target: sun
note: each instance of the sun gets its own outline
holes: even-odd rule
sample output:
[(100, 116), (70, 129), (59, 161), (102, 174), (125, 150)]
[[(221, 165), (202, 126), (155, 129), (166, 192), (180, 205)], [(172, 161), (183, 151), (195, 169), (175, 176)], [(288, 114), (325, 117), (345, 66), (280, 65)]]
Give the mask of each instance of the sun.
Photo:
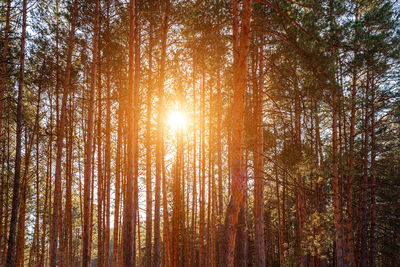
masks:
[(184, 113), (184, 112), (176, 110), (169, 112), (168, 121), (168, 123), (171, 128), (175, 130), (181, 129), (185, 127), (187, 123), (187, 119)]

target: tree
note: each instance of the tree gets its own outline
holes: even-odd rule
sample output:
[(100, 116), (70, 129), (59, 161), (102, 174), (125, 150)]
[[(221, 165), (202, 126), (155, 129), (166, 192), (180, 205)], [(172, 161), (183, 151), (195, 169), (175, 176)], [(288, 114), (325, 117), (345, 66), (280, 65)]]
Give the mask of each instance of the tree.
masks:
[(15, 250), (15, 243), (18, 212), (20, 201), (20, 182), (21, 160), (22, 124), (23, 120), (22, 107), (24, 82), (25, 66), (25, 53), (26, 31), (27, 4), (27, 0), (23, 0), (22, 5), (22, 31), (21, 35), (20, 58), (20, 66), (18, 84), (19, 84), (18, 89), (17, 112), (16, 117), (17, 117), (16, 126), (16, 148), (15, 159), (14, 178), (13, 193), (10, 226), (9, 234), (6, 266), (12, 267), (16, 265)]
[(234, 87), (233, 107), (234, 107), (232, 116), (234, 120), (232, 124), (232, 162), (230, 167), (232, 170), (232, 191), (230, 200), (227, 208), (225, 222), (225, 243), (224, 260), (223, 264), (227, 266), (233, 266), (236, 231), (236, 226), (241, 203), (243, 198), (245, 186), (245, 181), (242, 157), (242, 135), (244, 115), (244, 95), (246, 86), (247, 62), (249, 43), (249, 39), (251, 12), (251, 1), (243, 1), (242, 11), (239, 16), (239, 1), (233, 1), (233, 46), (234, 60), (233, 67), (234, 79), (233, 83)]
[(82, 266), (89, 266), (90, 264), (89, 260), (90, 256), (89, 252), (90, 240), (89, 242), (90, 236), (91, 223), (90, 225), (91, 218), (90, 205), (90, 192), (94, 190), (90, 190), (91, 183), (92, 169), (92, 161), (93, 139), (93, 131), (94, 109), (94, 100), (96, 79), (97, 61), (98, 40), (99, 28), (99, 15), (100, 1), (96, 0), (95, 4), (94, 21), (94, 33), (92, 43), (92, 54), (91, 77), (90, 84), (89, 103), (88, 114), (87, 131), (85, 147), (85, 155), (84, 178), (84, 214), (83, 233)]

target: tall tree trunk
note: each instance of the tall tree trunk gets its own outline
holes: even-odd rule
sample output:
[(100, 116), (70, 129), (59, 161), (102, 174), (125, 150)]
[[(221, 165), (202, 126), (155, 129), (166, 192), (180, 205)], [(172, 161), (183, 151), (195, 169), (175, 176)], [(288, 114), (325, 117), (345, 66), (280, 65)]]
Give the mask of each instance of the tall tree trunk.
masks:
[(59, 213), (59, 207), (61, 207), (61, 182), (63, 146), (64, 141), (65, 129), (65, 122), (67, 113), (66, 109), (68, 97), (70, 82), (70, 77), (73, 47), (74, 43), (75, 23), (78, 5), (76, 0), (74, 2), (74, 7), (72, 17), (71, 27), (68, 40), (68, 46), (67, 59), (66, 74), (64, 82), (64, 87), (62, 100), (61, 115), (60, 119), (57, 122), (57, 146), (56, 165), (54, 185), (54, 197), (53, 206), (52, 223), (50, 239), (50, 266), (55, 267), (57, 264), (57, 252), (59, 229), (59, 216), (62, 216)]
[(371, 179), (371, 204), (370, 219), (371, 223), (370, 228), (370, 267), (376, 267), (376, 252), (377, 254), (376, 247), (376, 139), (375, 126), (376, 128), (375, 121), (375, 94), (376, 94), (373, 76), (371, 79), (371, 127), (371, 163), (370, 167)]
[(357, 76), (354, 70), (352, 79), (351, 102), (350, 129), (349, 152), (348, 171), (349, 173), (347, 185), (347, 206), (346, 229), (346, 251), (347, 265), (351, 267), (355, 265), (354, 252), (353, 225), (353, 200), (352, 202), (353, 194), (354, 166), (354, 159), (355, 161), (354, 152), (355, 130), (356, 101), (357, 87)]
[[(3, 265), (5, 265), (7, 252), (7, 246), (8, 242), (7, 235), (9, 211), (8, 205), (9, 203), (9, 197), (6, 197), (5, 205), (6, 209), (5, 208), (4, 223), (4, 228), (3, 252), (1, 256), (2, 257), (1, 261)], [(6, 196), (10, 195), (9, 194), (9, 190), (10, 172), (11, 174), (10, 165), (10, 118), (8, 118), (7, 121), (7, 179), (6, 192)]]
[(72, 225), (72, 196), (73, 174), (73, 152), (74, 144), (73, 140), (74, 130), (74, 107), (73, 100), (75, 100), (73, 94), (70, 98), (69, 109), (69, 134), (67, 144), (67, 155), (66, 178), (66, 186), (65, 209), (65, 223), (64, 234), (65, 246), (63, 258), (63, 262), (66, 266), (70, 266), (73, 262), (73, 257), (72, 252), (73, 246), (72, 242), (73, 238)]
[(333, 101), (332, 106), (333, 110), (332, 129), (332, 153), (333, 161), (332, 165), (333, 185), (333, 201), (334, 209), (335, 231), (335, 246), (336, 262), (336, 266), (343, 267), (343, 244), (342, 227), (340, 201), (341, 196), (339, 187), (338, 166), (338, 148), (337, 131), (338, 109), (337, 104), (338, 94), (336, 88), (334, 88), (332, 97)]
[[(106, 67), (106, 127), (105, 132), (106, 136), (105, 147), (105, 192), (104, 196), (105, 200), (105, 213), (104, 217), (105, 222), (104, 239), (104, 266), (107, 267), (109, 266), (109, 258), (110, 230), (110, 201), (111, 179), (111, 76), (110, 67)], [(106, 20), (107, 24), (106, 29), (107, 34), (106, 39), (106, 45), (105, 49), (106, 57), (106, 61), (108, 65), (111, 60), (110, 40), (109, 39), (111, 33), (110, 30), (110, 0), (108, 0), (106, 4), (107, 12), (107, 16)]]
[(134, 65), (134, 55), (136, 35), (135, 37), (137, 23), (136, 12), (136, 0), (130, 0), (129, 9), (129, 62), (128, 85), (127, 100), (128, 98), (127, 115), (127, 159), (128, 163), (127, 168), (127, 173), (126, 188), (124, 198), (123, 223), (123, 266), (134, 266), (135, 260), (135, 228), (134, 224), (136, 220), (135, 203), (134, 199), (135, 189), (135, 164), (134, 166), (135, 159), (136, 143), (135, 138), (137, 129), (135, 129), (136, 123), (134, 120), (136, 119), (135, 106), (139, 104), (135, 102), (135, 95), (136, 95), (134, 83), (135, 66)]
[(172, 247), (170, 235), (169, 217), (168, 210), (167, 189), (166, 175), (165, 164), (165, 151), (164, 144), (162, 141), (161, 146), (162, 144), (161, 151), (161, 156), (162, 164), (161, 162), (162, 170), (162, 184), (163, 206), (163, 235), (164, 251), (164, 255), (163, 259), (164, 263), (163, 265), (171, 266), (172, 264), (171, 245)]
[[(157, 110), (158, 108), (157, 126), (158, 130), (156, 146), (156, 166), (155, 189), (155, 212), (154, 219), (155, 217), (154, 228), (154, 267), (159, 267), (161, 263), (160, 243), (160, 202), (161, 188), (160, 183), (162, 183), (163, 201), (164, 230), (168, 224), (168, 216), (166, 216), (167, 208), (165, 200), (166, 196), (164, 179), (166, 174), (163, 171), (163, 124), (162, 120), (163, 118), (161, 114), (164, 112), (164, 88), (165, 70), (166, 60), (167, 38), (168, 34), (169, 12), (169, 0), (165, 0), (165, 7), (161, 30), (161, 50), (160, 67), (158, 83), (158, 101)], [(164, 234), (168, 234), (164, 231)]]
[(43, 214), (43, 220), (42, 218), (43, 224), (41, 244), (41, 252), (39, 266), (42, 267), (45, 265), (45, 260), (44, 258), (46, 249), (45, 246), (46, 234), (47, 230), (47, 225), (50, 220), (50, 212), (48, 212), (50, 205), (51, 192), (50, 185), (50, 180), (52, 176), (52, 172), (53, 144), (53, 110), (52, 97), (49, 92), (50, 106), (50, 128), (48, 148), (48, 159), (46, 175), (45, 194)]
[[(134, 111), (133, 109), (134, 115), (133, 119), (134, 127), (134, 162), (133, 160), (134, 168), (134, 210), (135, 214), (138, 213), (138, 201), (138, 194), (139, 190), (138, 186), (139, 166), (138, 168), (139, 150), (139, 129), (140, 109), (139, 90), (141, 73), (140, 70), (140, 65), (141, 61), (140, 56), (140, 47), (141, 43), (140, 28), (140, 21), (138, 18), (141, 5), (141, 0), (135, 0), (135, 9), (134, 32), (134, 90), (133, 94)], [(133, 246), (134, 260), (134, 264), (136, 267), (136, 254), (137, 250), (136, 243), (136, 233), (139, 233), (139, 222), (136, 220), (138, 216), (133, 216), (133, 238), (134, 242)], [(140, 259), (140, 248), (139, 250), (139, 261)], [(136, 231), (136, 227), (138, 227), (138, 231)], [(139, 245), (140, 243), (140, 236), (139, 238)]]
[[(190, 262), (190, 267), (194, 267), (196, 263), (196, 239), (195, 241), (196, 233), (196, 223), (197, 213), (196, 215), (197, 207), (197, 180), (196, 182), (197, 177), (196, 160), (197, 160), (196, 155), (197, 137), (196, 132), (197, 126), (196, 128), (196, 123), (193, 123), (193, 174), (192, 197), (192, 210), (191, 233), (191, 239), (190, 246), (191, 244), (190, 258), (189, 256)], [(193, 71), (192, 75), (193, 75), (192, 79), (193, 93), (193, 121), (196, 121), (196, 66), (193, 58)]]
[[(218, 177), (218, 218), (218, 252), (219, 256), (221, 256), (222, 252), (223, 241), (223, 212), (224, 208), (223, 197), (223, 186), (224, 188), (223, 180), (222, 157), (222, 144), (221, 140), (222, 136), (221, 135), (222, 127), (221, 123), (222, 119), (222, 110), (223, 108), (221, 92), (221, 57), (218, 53), (217, 86), (217, 131), (216, 135), (217, 143), (217, 155)], [(219, 259), (222, 257), (217, 257)]]
[(205, 66), (203, 63), (202, 68), (201, 95), (200, 106), (201, 117), (200, 118), (200, 124), (201, 156), (201, 177), (199, 177), (200, 181), (200, 211), (199, 232), (199, 266), (205, 266), (206, 259), (205, 258), (205, 248), (204, 244), (205, 230), (205, 87), (206, 89), (205, 82)]
[(98, 230), (97, 239), (97, 264), (101, 267), (103, 266), (104, 254), (104, 238), (103, 217), (104, 187), (103, 174), (102, 163), (103, 165), (102, 156), (102, 76), (101, 51), (101, 41), (99, 40), (98, 58), (97, 81), (97, 232)]
[[(153, 65), (153, 55), (152, 57), (153, 49), (153, 20), (150, 18), (149, 33), (148, 63), (148, 83), (147, 102), (146, 135), (146, 261), (146, 267), (151, 267), (152, 263), (152, 198), (152, 175), (151, 177), (152, 166), (151, 162), (152, 158), (151, 137), (151, 125), (152, 103), (153, 83), (152, 79)], [(153, 1), (151, 1), (151, 5), (153, 8)]]
[(181, 133), (182, 135), (181, 129), (178, 129), (177, 138), (177, 146), (175, 166), (175, 172), (173, 186), (173, 224), (172, 239), (173, 237), (172, 244), (172, 251), (173, 251), (172, 255), (173, 259), (172, 264), (173, 267), (178, 267), (179, 261), (179, 240), (181, 231), (180, 230), (181, 208), (181, 201), (180, 197), (181, 191), (181, 169), (180, 171), (181, 165), (181, 142), (182, 144), (181, 137)]
[[(281, 208), (280, 197), (279, 182), (279, 178), (277, 162), (278, 158), (277, 147), (278, 144), (275, 144), (274, 149), (274, 158), (275, 162), (274, 163), (274, 170), (276, 182), (275, 189), (277, 201), (277, 206), (278, 224), (278, 228), (279, 248), (279, 258), (280, 266), (284, 266), (284, 249), (283, 245), (284, 241), (284, 226), (282, 225), (281, 216)], [(275, 123), (274, 124), (274, 135), (277, 136), (277, 131)]]
[(207, 237), (206, 260), (206, 266), (208, 267), (210, 263), (211, 257), (210, 258), (212, 245), (211, 244), (212, 240), (211, 239), (211, 228), (215, 226), (211, 224), (211, 211), (213, 202), (212, 197), (212, 182), (213, 178), (211, 177), (212, 175), (212, 145), (213, 147), (212, 140), (213, 133), (212, 128), (212, 120), (211, 116), (212, 112), (212, 107), (213, 97), (212, 88), (210, 88), (210, 93), (209, 91), (210, 96), (209, 103), (209, 124), (208, 129), (209, 127), (208, 148), (208, 175), (207, 173), (208, 179), (208, 192), (207, 197), (208, 195), (207, 212), (207, 231), (206, 235)]
[[(89, 217), (90, 217), (89, 241), (89, 245), (88, 260), (89, 264), (91, 264), (92, 254), (93, 232), (93, 227), (94, 223), (93, 222), (94, 218), (93, 214), (94, 208), (94, 191), (95, 169), (96, 168), (92, 167), (91, 172), (91, 179), (90, 186), (91, 184), (90, 197), (90, 213)], [(91, 154), (91, 161), (94, 165), (95, 160), (96, 142), (94, 142), (94, 136), (93, 137), (92, 135), (93, 144)], [(94, 128), (93, 130), (93, 135), (94, 135)], [(94, 108), (93, 111), (94, 113)]]
[[(305, 214), (304, 215), (305, 209), (305, 196), (303, 186), (303, 180), (300, 173), (299, 166), (296, 172), (296, 209), (297, 225), (298, 259), (302, 266), (307, 266), (306, 259), (303, 249), (301, 244), (303, 239), (304, 222)], [(295, 122), (294, 120), (295, 128), (295, 139), (296, 147), (300, 154), (302, 150), (301, 129), (301, 108), (300, 104), (301, 100), (301, 96), (298, 88), (296, 88), (295, 97), (295, 105), (294, 109), (295, 109), (294, 116)]]
[[(5, 223), (5, 218), (4, 214), (8, 208), (8, 204), (7, 206), (4, 205), (4, 201), (8, 202), (8, 194), (4, 195), (4, 191), (8, 185), (8, 181), (5, 180), (6, 174), (6, 167), (7, 155), (6, 151), (8, 150), (4, 149), (2, 155), (2, 168), (1, 175), (0, 196), (0, 244), (4, 244), (3, 241), (3, 237), (5, 240), (6, 236), (6, 230), (3, 226)], [(3, 246), (1, 250), (0, 248), (0, 264), (4, 265), (3, 264), (2, 250), (6, 249)], [(6, 143), (7, 139), (2, 139), (2, 144), (5, 149), (7, 147)], [(3, 218), (4, 220), (4, 224), (3, 223)], [(3, 232), (4, 229), (4, 234)]]
[[(26, 177), (24, 177), (22, 183), (21, 194), (19, 216), (18, 229), (17, 236), (16, 257), (16, 267), (20, 267), (24, 266), (24, 258), (25, 238), (25, 234), (26, 212), (26, 200), (27, 182), (28, 184)], [(26, 158), (30, 158), (30, 155), (25, 155)], [(27, 167), (29, 166), (28, 164)]]
[[(242, 203), (240, 205), (240, 211), (238, 215), (237, 231), (236, 238), (235, 247), (235, 251), (234, 266), (239, 267), (246, 267), (248, 259), (248, 247), (247, 214), (247, 182), (246, 182), (244, 194), (242, 199)], [(246, 177), (247, 180), (247, 174)]]
[[(43, 75), (43, 71), (45, 60), (42, 65), (42, 66), (38, 91), (38, 100), (36, 108), (35, 126), (36, 144), (36, 168), (35, 172), (36, 196), (36, 208), (35, 225), (33, 238), (32, 245), (30, 249), (30, 256), (34, 257), (33, 256), (33, 248), (34, 250), (35, 258), (35, 262), (36, 266), (39, 266), (39, 249), (40, 247), (39, 242), (40, 232), (39, 228), (40, 220), (40, 178), (39, 174), (40, 160), (39, 144), (40, 144), (39, 122), (40, 108), (41, 98), (41, 94)], [(28, 265), (31, 266), (31, 264)]]
[(112, 266), (119, 266), (118, 256), (118, 252), (121, 252), (118, 246), (119, 226), (120, 200), (121, 168), (121, 162), (122, 144), (123, 110), (123, 99), (122, 94), (123, 92), (120, 84), (118, 95), (119, 93), (118, 119), (118, 128), (117, 139), (116, 162), (116, 167), (115, 193), (114, 216), (113, 239)]
[(242, 159), (242, 141), (244, 121), (244, 111), (247, 70), (247, 62), (249, 46), (250, 21), (251, 17), (251, 0), (242, 0), (241, 24), (240, 35), (239, 34), (239, 2), (235, 0), (233, 2), (233, 54), (234, 52), (233, 81), (234, 91), (232, 117), (234, 119), (232, 123), (232, 159), (231, 166), (232, 174), (231, 197), (227, 208), (225, 222), (225, 237), (224, 266), (233, 266), (234, 262), (234, 253), (238, 216), (245, 189), (246, 180), (244, 176), (244, 171)]
[(27, 5), (27, 0), (23, 0), (22, 5), (23, 5), (22, 24), (21, 42), (20, 57), (20, 62), (18, 96), (17, 102), (16, 125), (16, 137), (15, 160), (14, 180), (13, 191), (12, 205), (10, 225), (9, 234), (7, 256), (6, 266), (10, 267), (14, 267), (16, 262), (15, 255), (15, 246), (16, 232), (18, 216), (18, 211), (20, 199), (20, 181), (21, 159), (22, 126), (23, 115), (22, 112), (22, 106), (24, 81), (25, 53), (26, 29)]
[(368, 200), (367, 199), (368, 175), (368, 164), (369, 150), (368, 152), (369, 144), (369, 136), (370, 132), (369, 129), (369, 115), (370, 117), (369, 109), (370, 79), (370, 73), (368, 69), (367, 73), (367, 77), (365, 93), (365, 98), (364, 125), (364, 129), (363, 160), (363, 173), (361, 191), (361, 234), (360, 241), (361, 239), (360, 258), (360, 267), (366, 267), (368, 258), (367, 251), (368, 234), (367, 205)]
[(98, 45), (99, 23), (99, 16), (100, 0), (96, 0), (95, 4), (94, 21), (94, 34), (92, 43), (93, 47), (92, 53), (93, 57), (92, 61), (91, 72), (90, 90), (89, 101), (88, 115), (87, 137), (85, 147), (85, 155), (84, 178), (84, 219), (83, 234), (82, 257), (82, 266), (86, 267), (90, 266), (90, 253), (89, 255), (90, 247), (89, 249), (91, 237), (90, 233), (91, 225), (91, 213), (90, 208), (91, 199), (90, 195), (91, 187), (92, 165), (93, 137), (94, 104), (95, 90), (96, 78), (97, 56)]
[[(37, 160), (36, 173), (37, 183), (38, 185), (39, 174), (38, 165), (39, 161), (38, 157), (39, 131), (40, 108), (42, 85), (42, 77), (41, 77), (39, 86), (38, 91), (38, 96), (37, 100), (35, 120), (34, 125), (34, 132), (30, 140), (26, 140), (25, 157), (25, 161), (24, 166), (25, 166), (22, 184), (21, 194), (22, 200), (21, 198), (19, 225), (17, 243), (17, 257), (16, 266), (24, 266), (24, 258), (25, 238), (26, 206), (26, 202), (28, 182), (28, 176), (31, 157), (32, 146), (33, 146), (35, 136), (36, 138), (36, 154)], [(37, 214), (36, 218), (35, 229), (39, 228), (38, 224), (39, 224), (38, 220), (39, 216), (38, 209), (38, 202), (37, 205)], [(44, 62), (43, 61), (42, 70), (43, 71)], [(37, 203), (39, 200), (37, 197)], [(38, 198), (38, 191), (37, 196)]]
[[(16, 267), (20, 267), (24, 265), (24, 259), (25, 237), (26, 210), (26, 203), (28, 184), (28, 175), (31, 157), (32, 145), (33, 145), (35, 133), (30, 137), (28, 139), (28, 134), (26, 131), (25, 136), (25, 143), (24, 170), (21, 188), (21, 197), (19, 211), (18, 231), (17, 235), (16, 258)], [(39, 114), (36, 114), (36, 119), (39, 120)], [(35, 131), (36, 129), (36, 124), (39, 122), (35, 122)]]
[(260, 58), (259, 56), (259, 78), (258, 86), (254, 88), (255, 100), (255, 127), (257, 136), (256, 146), (254, 154), (254, 210), (255, 244), (255, 267), (261, 267), (265, 266), (265, 251), (264, 228), (264, 194), (263, 149), (263, 86), (264, 82), (263, 61), (263, 39), (262, 37), (259, 49)]
[(10, 23), (10, 21), (11, 0), (7, 0), (7, 5), (6, 18), (4, 32), (3, 44), (3, 48), (1, 68), (0, 87), (0, 134), (2, 130), (3, 113), (4, 105), (4, 103), (3, 103), (5, 88), (6, 90), (7, 66), (8, 42)]

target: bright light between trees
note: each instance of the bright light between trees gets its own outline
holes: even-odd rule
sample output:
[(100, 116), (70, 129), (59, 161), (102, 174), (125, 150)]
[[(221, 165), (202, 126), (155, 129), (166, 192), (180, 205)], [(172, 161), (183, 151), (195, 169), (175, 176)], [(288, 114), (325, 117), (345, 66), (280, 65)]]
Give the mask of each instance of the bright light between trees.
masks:
[(180, 111), (175, 111), (177, 110), (170, 112), (168, 119), (168, 123), (173, 130), (184, 128), (187, 123), (187, 119), (184, 113)]

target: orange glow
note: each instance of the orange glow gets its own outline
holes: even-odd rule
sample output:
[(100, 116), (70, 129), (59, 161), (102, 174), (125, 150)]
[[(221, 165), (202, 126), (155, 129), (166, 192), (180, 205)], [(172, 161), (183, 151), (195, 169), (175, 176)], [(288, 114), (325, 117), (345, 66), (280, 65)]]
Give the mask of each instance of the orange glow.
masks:
[(184, 129), (187, 124), (187, 119), (185, 113), (179, 110), (174, 110), (170, 112), (168, 118), (168, 124), (173, 130)]

